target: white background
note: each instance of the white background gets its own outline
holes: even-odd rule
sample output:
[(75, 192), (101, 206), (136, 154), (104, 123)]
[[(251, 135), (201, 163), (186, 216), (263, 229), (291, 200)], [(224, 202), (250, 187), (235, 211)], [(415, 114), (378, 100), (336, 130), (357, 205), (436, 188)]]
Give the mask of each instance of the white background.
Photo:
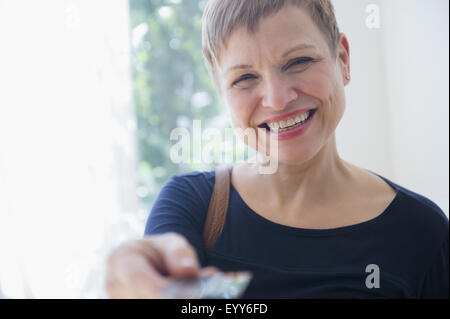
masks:
[[(337, 131), (338, 149), (344, 159), (385, 176), (395, 182), (429, 198), (438, 204), (448, 216), (449, 210), (449, 72), (449, 23), (448, 14), (449, 0), (391, 0), (375, 1), (353, 0), (334, 0), (337, 17), (341, 31), (349, 38), (352, 81), (347, 89), (347, 106), (346, 113)], [(366, 25), (366, 7), (371, 4), (379, 5), (380, 11), (380, 29), (369, 29)]]

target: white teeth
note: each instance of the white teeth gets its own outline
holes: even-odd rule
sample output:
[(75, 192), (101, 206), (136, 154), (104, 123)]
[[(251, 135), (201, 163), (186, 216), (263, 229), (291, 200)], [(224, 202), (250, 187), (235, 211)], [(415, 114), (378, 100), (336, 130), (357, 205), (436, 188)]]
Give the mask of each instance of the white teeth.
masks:
[(308, 112), (301, 115), (301, 121), (307, 120), (305, 119), (307, 118), (309, 113)]
[(283, 120), (279, 122), (268, 123), (268, 125), (272, 131), (277, 131), (280, 129), (284, 129), (284, 128), (292, 126), (298, 123), (302, 122), (306, 120), (309, 114), (309, 112), (306, 112), (301, 115), (291, 118), (287, 120)]

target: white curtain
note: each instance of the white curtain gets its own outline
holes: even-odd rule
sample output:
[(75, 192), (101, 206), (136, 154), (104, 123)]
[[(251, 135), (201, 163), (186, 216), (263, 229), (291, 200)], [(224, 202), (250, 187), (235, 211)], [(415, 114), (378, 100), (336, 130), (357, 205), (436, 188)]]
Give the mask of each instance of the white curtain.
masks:
[(104, 297), (103, 283), (105, 255), (122, 240), (142, 235), (142, 223), (146, 213), (138, 209), (135, 187), (136, 158), (135, 135), (136, 122), (133, 112), (130, 68), (129, 25), (128, 1), (124, 0), (67, 1), (59, 0), (0, 0), (0, 276), (0, 293), (7, 298), (73, 298)]

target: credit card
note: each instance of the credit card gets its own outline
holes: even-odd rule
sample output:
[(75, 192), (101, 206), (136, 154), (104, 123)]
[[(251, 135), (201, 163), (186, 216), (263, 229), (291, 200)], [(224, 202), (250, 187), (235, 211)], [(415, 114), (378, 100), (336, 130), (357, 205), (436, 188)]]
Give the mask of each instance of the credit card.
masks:
[(249, 284), (252, 277), (252, 273), (248, 271), (238, 271), (236, 272), (220, 272), (208, 277), (203, 277), (177, 280), (171, 283), (158, 294), (158, 298), (163, 299), (173, 298), (174, 299), (233, 299), (240, 298)]

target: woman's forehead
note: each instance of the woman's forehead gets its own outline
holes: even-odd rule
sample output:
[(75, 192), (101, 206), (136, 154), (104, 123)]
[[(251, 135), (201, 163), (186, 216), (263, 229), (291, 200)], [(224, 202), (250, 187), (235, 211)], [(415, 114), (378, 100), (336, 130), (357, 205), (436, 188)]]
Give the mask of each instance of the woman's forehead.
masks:
[(325, 38), (306, 11), (297, 7), (281, 9), (278, 13), (262, 19), (254, 32), (250, 32), (245, 26), (241, 26), (232, 31), (226, 40), (220, 54), (221, 68), (223, 71), (230, 67), (229, 63), (249, 63), (249, 61), (262, 56), (273, 59), (281, 58), (295, 48), (306, 50), (315, 50), (319, 51), (328, 49)]

